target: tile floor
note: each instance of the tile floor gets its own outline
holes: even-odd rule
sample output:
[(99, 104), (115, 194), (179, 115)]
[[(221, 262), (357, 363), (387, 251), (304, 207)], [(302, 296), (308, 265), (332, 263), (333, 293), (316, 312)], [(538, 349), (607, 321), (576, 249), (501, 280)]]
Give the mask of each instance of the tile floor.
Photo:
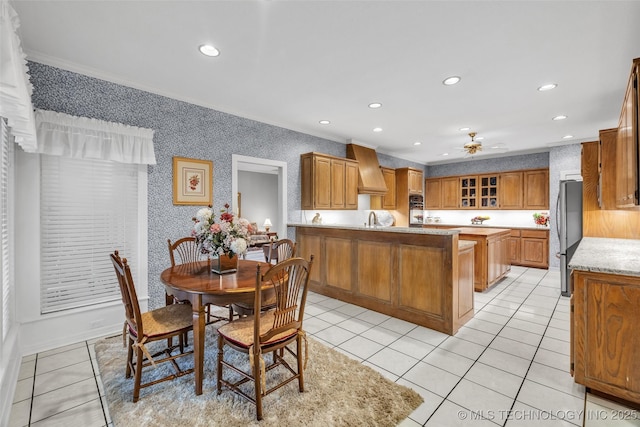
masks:
[[(559, 272), (513, 267), (508, 277), (487, 292), (475, 295), (476, 315), (454, 337), (311, 292), (306, 310), (305, 328), (313, 337), (380, 372), (393, 381), (413, 388), (423, 396), (425, 402), (404, 421), (401, 426), (551, 426), (640, 426), (640, 413), (586, 393), (584, 387), (575, 384), (568, 373), (569, 355), (569, 300), (559, 295)], [(23, 358), (9, 426), (111, 426), (93, 350), (92, 340)]]

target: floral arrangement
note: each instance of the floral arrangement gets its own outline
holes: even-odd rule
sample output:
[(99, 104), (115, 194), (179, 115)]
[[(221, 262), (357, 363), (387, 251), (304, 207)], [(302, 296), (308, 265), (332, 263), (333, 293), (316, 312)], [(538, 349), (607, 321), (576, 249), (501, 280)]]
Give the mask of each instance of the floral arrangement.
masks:
[(544, 213), (534, 213), (533, 215), (534, 221), (536, 225), (545, 226), (549, 225), (549, 215), (550, 214), (542, 212)]
[(202, 253), (207, 253), (211, 256), (226, 254), (231, 257), (235, 254), (240, 255), (245, 254), (248, 246), (249, 234), (253, 231), (249, 221), (243, 218), (236, 218), (234, 214), (229, 211), (229, 204), (225, 204), (223, 209), (220, 210), (219, 218), (217, 223), (211, 206), (198, 210), (195, 217), (193, 218), (194, 226), (191, 234), (200, 246)]

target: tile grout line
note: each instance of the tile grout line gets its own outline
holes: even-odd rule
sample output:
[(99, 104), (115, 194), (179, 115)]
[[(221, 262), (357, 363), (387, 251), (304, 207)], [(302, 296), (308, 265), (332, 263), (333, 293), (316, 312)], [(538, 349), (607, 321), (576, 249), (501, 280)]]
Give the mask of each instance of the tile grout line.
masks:
[[(85, 341), (85, 345), (89, 356), (89, 359), (94, 377), (94, 381), (98, 392), (98, 398), (100, 402), (103, 417), (105, 422), (104, 426), (108, 426), (108, 422), (104, 405), (102, 397), (100, 393), (100, 389), (94, 365), (92, 361), (91, 354), (88, 341)], [(95, 342), (93, 345), (95, 346)], [(97, 357), (96, 362), (97, 364)]]

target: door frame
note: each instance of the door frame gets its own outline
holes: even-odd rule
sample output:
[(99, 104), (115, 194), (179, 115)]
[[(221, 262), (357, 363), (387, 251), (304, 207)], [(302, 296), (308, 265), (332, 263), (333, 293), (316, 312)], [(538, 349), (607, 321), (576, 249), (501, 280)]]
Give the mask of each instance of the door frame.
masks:
[(287, 201), (287, 163), (282, 161), (232, 154), (232, 208), (233, 212), (238, 212), (238, 204), (237, 200), (238, 188), (238, 171), (249, 171), (258, 172), (262, 169), (276, 169), (278, 178), (277, 204), (279, 220), (273, 224), (273, 228), (277, 230), (280, 238), (287, 238), (287, 218), (288, 214)]

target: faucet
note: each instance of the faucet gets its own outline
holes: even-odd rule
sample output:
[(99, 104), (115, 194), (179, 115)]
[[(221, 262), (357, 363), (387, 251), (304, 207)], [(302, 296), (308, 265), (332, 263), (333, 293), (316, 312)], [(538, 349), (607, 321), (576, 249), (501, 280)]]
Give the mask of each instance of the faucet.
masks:
[[(377, 216), (374, 211), (371, 211), (368, 218), (368, 227), (371, 228), (372, 226), (372, 224), (374, 227), (378, 225), (378, 221)], [(373, 224), (372, 223), (372, 216), (373, 218)]]

